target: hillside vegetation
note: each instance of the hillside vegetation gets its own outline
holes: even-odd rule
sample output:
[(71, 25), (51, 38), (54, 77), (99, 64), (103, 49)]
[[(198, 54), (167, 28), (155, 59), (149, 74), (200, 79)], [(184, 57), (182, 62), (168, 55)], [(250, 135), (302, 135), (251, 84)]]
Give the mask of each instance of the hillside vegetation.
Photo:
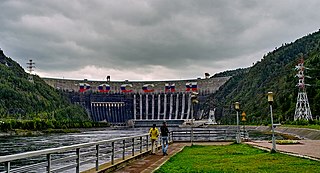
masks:
[(319, 31), (301, 38), (290, 44), (285, 44), (271, 52), (267, 54), (258, 62), (253, 66), (247, 69), (240, 69), (217, 74), (217, 76), (231, 75), (234, 76), (219, 89), (211, 98), (222, 113), (217, 117), (222, 121), (227, 121), (235, 118), (235, 110), (233, 110), (233, 103), (237, 101), (241, 103), (241, 110), (246, 112), (248, 121), (251, 122), (270, 122), (270, 114), (266, 94), (270, 91), (274, 92), (274, 102), (273, 106), (274, 118), (276, 123), (280, 122), (291, 121), (293, 120), (298, 90), (296, 86), (298, 79), (295, 75), (296, 75), (295, 67), (301, 58), (302, 56), (305, 60), (305, 66), (310, 69), (305, 70), (305, 74), (312, 77), (311, 79), (306, 78), (304, 81), (312, 86), (307, 87), (307, 93), (309, 100), (312, 113), (314, 118), (318, 117), (320, 114), (320, 109), (319, 105), (320, 101), (320, 29)]
[(6, 57), (0, 48), (0, 119), (21, 119), (25, 120), (42, 119), (52, 119), (62, 121), (74, 121), (72, 120), (81, 121), (88, 120), (88, 117), (85, 111), (82, 107), (71, 104), (65, 96), (60, 92), (49, 86), (38, 76), (34, 76), (34, 83), (28, 82), (28, 74), (24, 72), (23, 68), (17, 63), (10, 58)]

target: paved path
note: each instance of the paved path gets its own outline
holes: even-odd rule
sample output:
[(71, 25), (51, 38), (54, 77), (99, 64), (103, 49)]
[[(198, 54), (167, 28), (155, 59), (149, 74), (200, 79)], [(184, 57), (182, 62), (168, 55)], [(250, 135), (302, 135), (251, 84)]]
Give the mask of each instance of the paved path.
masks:
[(170, 157), (171, 156), (177, 153), (183, 149), (183, 147), (187, 145), (186, 143), (174, 143), (170, 145), (168, 151), (168, 156), (163, 156), (162, 153), (161, 149), (154, 155), (149, 155), (143, 158), (136, 160), (125, 167), (115, 172), (120, 173), (146, 173), (151, 172), (156, 169), (168, 160)]
[[(320, 140), (300, 140), (298, 141), (302, 144), (282, 145), (277, 144), (276, 147), (277, 151), (294, 155), (303, 156), (303, 157), (312, 158), (316, 160), (320, 160)], [(255, 146), (261, 147), (266, 149), (271, 150), (272, 146), (272, 143), (270, 143), (267, 141), (253, 141), (251, 142), (245, 142), (248, 144)]]

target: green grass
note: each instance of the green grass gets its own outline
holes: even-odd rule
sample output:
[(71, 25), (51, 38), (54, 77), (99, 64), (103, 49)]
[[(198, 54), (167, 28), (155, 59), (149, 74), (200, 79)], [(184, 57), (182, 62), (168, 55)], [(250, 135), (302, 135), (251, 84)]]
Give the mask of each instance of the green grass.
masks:
[(320, 130), (320, 125), (313, 124), (315, 125), (282, 125), (282, 127), (289, 127), (302, 128), (306, 128)]
[(276, 144), (283, 145), (290, 145), (299, 144), (301, 143), (297, 140), (276, 140), (276, 142), (275, 140)]
[(261, 172), (265, 173), (270, 172), (287, 172), (285, 173), (308, 172), (313, 173), (320, 172), (320, 162), (307, 159), (300, 158), (279, 153), (272, 153), (254, 148), (245, 144), (234, 144), (226, 146), (199, 146), (185, 147), (182, 151), (171, 158), (162, 166), (155, 173), (164, 173), (171, 172), (169, 173), (181, 172), (185, 173), (198, 172), (212, 172), (210, 173), (219, 172), (250, 172), (254, 173)]

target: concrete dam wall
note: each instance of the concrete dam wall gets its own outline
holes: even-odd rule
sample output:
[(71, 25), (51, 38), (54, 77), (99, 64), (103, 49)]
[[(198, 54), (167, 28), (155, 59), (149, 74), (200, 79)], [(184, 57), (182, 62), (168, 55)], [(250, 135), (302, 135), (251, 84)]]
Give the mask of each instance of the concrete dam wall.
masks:
[[(186, 80), (164, 81), (99, 81), (77, 80), (58, 79), (48, 78), (43, 78), (46, 83), (57, 89), (65, 91), (68, 95), (72, 103), (81, 105), (86, 109), (92, 120), (97, 121), (106, 121), (115, 124), (120, 124), (125, 123), (129, 120), (139, 121), (150, 120), (187, 120), (191, 119), (191, 113), (194, 112), (195, 118), (201, 118), (202, 106), (208, 96), (218, 90), (230, 77), (221, 77), (219, 78), (196, 79)], [(197, 92), (200, 104), (192, 105), (190, 96), (192, 92)]]

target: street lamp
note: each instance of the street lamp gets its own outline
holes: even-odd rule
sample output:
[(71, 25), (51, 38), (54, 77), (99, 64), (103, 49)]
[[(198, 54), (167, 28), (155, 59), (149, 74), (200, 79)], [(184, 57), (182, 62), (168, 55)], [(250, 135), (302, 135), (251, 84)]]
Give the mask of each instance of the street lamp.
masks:
[(268, 92), (268, 101), (270, 108), (271, 118), (272, 134), (272, 148), (271, 152), (276, 152), (276, 146), (274, 132), (273, 117), (272, 112), (273, 96), (273, 92)]
[(237, 126), (236, 141), (237, 143), (241, 143), (240, 137), (240, 133), (239, 120), (239, 114), (238, 116), (240, 108), (240, 103), (239, 102), (235, 102), (234, 104), (236, 112), (237, 112)]
[(191, 97), (192, 107), (191, 117), (192, 121), (190, 122), (192, 122), (191, 127), (191, 145), (193, 145), (193, 131), (194, 119), (193, 121), (194, 117), (194, 109), (195, 105), (199, 103), (198, 98), (197, 99), (198, 93), (196, 92), (192, 92), (190, 96)]

